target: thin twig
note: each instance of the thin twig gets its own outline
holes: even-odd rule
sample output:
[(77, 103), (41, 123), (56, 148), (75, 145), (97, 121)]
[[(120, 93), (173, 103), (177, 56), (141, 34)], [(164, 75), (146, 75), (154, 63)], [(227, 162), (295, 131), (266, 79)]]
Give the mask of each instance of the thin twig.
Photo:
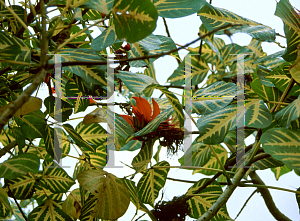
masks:
[(24, 219), (27, 221), (27, 218), (19, 204), (16, 199), (14, 195), (10, 189), (9, 185), (7, 186), (8, 188), (8, 192), (12, 197), (14, 200), (16, 204)]
[(257, 188), (256, 190), (254, 190), (250, 196), (248, 198), (239, 212), (236, 216), (234, 220), (238, 219), (237, 218), (241, 213), (246, 206), (249, 201), (252, 197), (252, 195), (253, 197), (256, 192), (257, 192)]

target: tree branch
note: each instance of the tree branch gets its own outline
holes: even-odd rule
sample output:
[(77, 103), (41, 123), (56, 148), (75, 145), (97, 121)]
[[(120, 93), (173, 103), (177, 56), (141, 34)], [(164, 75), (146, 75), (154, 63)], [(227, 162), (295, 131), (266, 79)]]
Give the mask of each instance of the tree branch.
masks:
[[(268, 189), (266, 188), (257, 188), (257, 189), (261, 194), (269, 211), (273, 216), (276, 220), (283, 221), (291, 221), (290, 219), (280, 212), (276, 206)], [(249, 175), (251, 178), (254, 184), (256, 184), (265, 185), (265, 184), (256, 173), (255, 171), (251, 171)]]
[(15, 140), (13, 141), (6, 146), (0, 150), (0, 158), (3, 156), (13, 148), (17, 145), (17, 140)]
[[(173, 49), (167, 52), (145, 56), (132, 58), (126, 59), (122, 59), (114, 61), (114, 65), (116, 63), (120, 63), (129, 61), (142, 60), (152, 58), (158, 58), (163, 56), (168, 55), (174, 52), (176, 52), (187, 47), (196, 42), (202, 39), (219, 31), (220, 30), (225, 29), (230, 27), (241, 26), (241, 24), (226, 24), (228, 25), (219, 26), (221, 27), (215, 29), (208, 33), (199, 37), (193, 41), (188, 43), (185, 45), (178, 47), (180, 48)], [(76, 61), (72, 62), (62, 62), (62, 66), (67, 66), (86, 65), (107, 65), (107, 63), (106, 61), (102, 62), (104, 61)], [(48, 66), (49, 69), (54, 68), (54, 64), (52, 64)]]
[(232, 185), (229, 185), (222, 194), (216, 201), (210, 209), (205, 212), (202, 216), (197, 219), (197, 221), (208, 221), (212, 219), (217, 213), (223, 205), (225, 205), (228, 200), (238, 185), (245, 174), (247, 170), (246, 170), (243, 168), (239, 168), (238, 172), (236, 174), (232, 180)]

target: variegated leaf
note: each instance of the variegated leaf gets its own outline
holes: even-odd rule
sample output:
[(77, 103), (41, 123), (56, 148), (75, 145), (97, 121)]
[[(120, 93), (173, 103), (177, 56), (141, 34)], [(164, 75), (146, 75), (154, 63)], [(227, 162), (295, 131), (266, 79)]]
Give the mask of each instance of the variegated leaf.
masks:
[(62, 169), (59, 165), (52, 161), (44, 161), (43, 166), (43, 173), (40, 182), (43, 186), (43, 187), (48, 188), (51, 192), (56, 193), (64, 193), (68, 191), (75, 182), (67, 173), (64, 169)]
[(44, 203), (48, 200), (50, 199), (52, 200), (56, 200), (60, 201), (62, 199), (63, 195), (63, 193), (54, 193), (49, 190), (50, 189), (44, 188), (38, 184), (35, 188), (35, 191), (32, 197), (37, 201), (38, 205), (40, 205)]
[[(221, 146), (223, 145), (218, 144), (217, 145), (213, 145), (211, 146), (215, 151), (222, 164), (224, 165), (227, 159), (228, 153), (224, 147)], [(212, 168), (221, 170), (222, 168), (214, 154), (210, 154), (210, 157), (208, 161), (202, 166), (205, 168)], [(197, 169), (193, 171), (193, 174), (197, 173), (201, 173), (207, 175), (214, 175), (218, 172), (216, 171), (214, 171), (202, 169)], [(208, 148), (210, 147), (208, 146), (207, 146)], [(202, 158), (198, 159), (201, 160), (201, 159)]]
[(192, 165), (195, 166), (202, 166), (202, 167), (210, 160), (211, 156), (211, 150), (209, 146), (205, 144), (201, 143), (193, 143), (190, 147), (180, 159), (178, 160), (181, 165), (186, 165), (185, 161), (188, 161), (189, 163), (189, 159), (186, 157), (192, 157)]
[(14, 179), (7, 180), (6, 178), (5, 182), (5, 186), (3, 187), (9, 186), (11, 191), (17, 200), (18, 199), (27, 199), (31, 198), (34, 192), (34, 186), (36, 181), (35, 177), (31, 174), (28, 174), (30, 175), (21, 176)]
[(275, 15), (281, 18), (284, 24), (284, 29), (288, 47), (287, 48), (284, 55), (282, 57), (287, 61), (293, 61), (296, 59), (297, 53), (297, 45), (299, 44), (300, 38), (300, 19), (297, 15), (296, 12), (293, 7), (288, 0), (280, 0), (276, 8)]
[[(190, 210), (190, 212), (189, 216), (193, 218), (198, 218), (211, 208), (212, 206), (223, 192), (221, 187), (217, 181), (213, 181), (212, 183), (207, 186), (204, 190), (202, 190), (200, 194), (204, 194), (203, 196), (195, 196), (188, 200), (187, 202), (189, 206)], [(229, 213), (228, 215), (227, 209), (225, 204), (224, 206), (222, 206), (218, 212), (211, 220), (215, 221), (222, 220), (230, 220)], [(204, 178), (206, 179), (202, 179), (196, 183), (188, 190), (187, 194), (192, 194), (196, 191), (207, 182), (209, 181), (209, 178)], [(210, 195), (212, 196), (207, 195), (206, 197), (205, 194), (212, 194)]]
[(275, 167), (276, 168), (271, 168), (271, 170), (274, 174), (277, 181), (279, 180), (280, 176), (281, 176), (292, 171), (293, 170), (288, 167), (289, 166), (284, 165), (283, 166)]
[[(1, 216), (1, 212), (3, 215), (3, 211), (5, 211), (7, 208), (10, 211), (12, 211), (12, 209), (8, 199), (8, 195), (6, 191), (1, 187), (0, 188), (0, 202), (1, 206), (0, 207), (2, 207), (2, 211), (0, 208), (0, 217), (4, 217), (3, 216)], [(6, 209), (4, 209), (5, 207)]]
[[(0, 58), (4, 60), (9, 60), (13, 62), (17, 62), (16, 64), (12, 63), (10, 67), (14, 70), (20, 70), (24, 69), (27, 65), (26, 64), (27, 62), (29, 64), (31, 60), (31, 54), (30, 50), (22, 40), (16, 37), (8, 35), (7, 32), (0, 31)], [(22, 63), (17, 63), (20, 62)]]
[(37, 173), (39, 168), (39, 163), (40, 165), (39, 159), (36, 155), (29, 153), (22, 153), (24, 154), (19, 154), (19, 155), (5, 161), (1, 164), (0, 165), (0, 176), (1, 178), (10, 179), (14, 179), (20, 176), (26, 175), (27, 174), (31, 172), (32, 173)]
[(162, 122), (166, 121), (173, 112), (173, 110), (171, 109), (169, 109), (162, 112), (150, 122), (141, 130), (136, 132), (126, 139), (126, 143), (130, 141), (133, 138), (138, 136), (142, 136), (150, 133), (156, 130)]
[(138, 154), (133, 158), (132, 163), (131, 163), (134, 169), (138, 171), (139, 170), (146, 168), (149, 162), (150, 164), (153, 153), (153, 147), (155, 140), (153, 139), (150, 140), (145, 142), (144, 145)]
[[(78, 66), (67, 66), (63, 67), (63, 70), (65, 70), (69, 71), (82, 78), (83, 79), (86, 86), (95, 85), (101, 85), (106, 86), (107, 84), (106, 80), (104, 76), (106, 67), (104, 67), (80, 65)], [(85, 48), (78, 48), (74, 49), (72, 48), (70, 49), (65, 49), (61, 51), (61, 62), (65, 62), (86, 61), (97, 61), (102, 62), (106, 61), (106, 59), (95, 52), (94, 50)], [(50, 59), (49, 63), (54, 63), (54, 59)]]
[[(194, 100), (192, 103), (192, 108), (193, 106), (192, 112), (201, 115), (206, 115), (212, 113), (225, 107), (232, 101), (235, 96), (237, 92), (237, 88), (235, 84), (233, 83), (224, 83), (226, 82), (219, 81), (203, 89), (197, 90), (193, 95)], [(222, 94), (221, 98), (218, 94)]]
[[(188, 65), (191, 69), (191, 77), (190, 75), (191, 81), (191, 85), (196, 85), (202, 82), (205, 78), (209, 70), (209, 68), (205, 60), (197, 54), (193, 53), (190, 52), (181, 63), (178, 67), (168, 79), (168, 83), (169, 82), (177, 86), (181, 86), (185, 83), (186, 71)], [(188, 55), (189, 56), (191, 57), (191, 63), (186, 61)]]
[(197, 12), (206, 2), (205, 0), (154, 0), (153, 2), (158, 12), (161, 17), (172, 18), (177, 18), (186, 16)]
[[(216, 8), (209, 4), (204, 5), (198, 13), (202, 22), (203, 22), (206, 28), (210, 31), (224, 25), (228, 24), (232, 24), (241, 25), (241, 26), (232, 27), (227, 30), (232, 34), (240, 32), (249, 34), (249, 35), (258, 40), (263, 41), (273, 42), (275, 39), (275, 30), (261, 24), (242, 17), (224, 9)], [(224, 34), (223, 30), (216, 32), (216, 34)]]
[(293, 131), (289, 129), (281, 128), (273, 128), (262, 134), (261, 140), (262, 146), (265, 152), (269, 154), (274, 158), (281, 161), (282, 162), (290, 168), (295, 169), (299, 168), (300, 163), (300, 133), (296, 131)]
[(160, 190), (164, 187), (169, 170), (168, 166), (170, 166), (168, 162), (167, 161), (163, 161), (158, 163), (154, 166), (160, 167), (159, 166), (167, 167), (165, 168), (160, 168), (154, 169), (152, 168), (146, 171), (145, 173), (139, 181), (137, 185), (137, 187), (141, 201), (144, 203), (149, 204), (154, 207), (154, 202), (157, 197)]
[(84, 152), (85, 151), (90, 151), (95, 152), (96, 148), (96, 145), (87, 143), (74, 129), (70, 124), (64, 124), (63, 127), (74, 141), (75, 141), (76, 145)]
[(91, 46), (95, 51), (101, 51), (105, 49), (106, 47), (110, 46), (115, 43), (121, 42), (117, 37), (115, 31), (115, 29), (114, 25), (111, 25), (106, 29), (96, 38), (92, 41)]
[(80, 190), (78, 189), (74, 189), (68, 196), (64, 202), (63, 202), (62, 206), (62, 210), (67, 214), (72, 217), (76, 219), (79, 219), (80, 213), (81, 215), (81, 210), (82, 206), (81, 205), (81, 201)]
[(119, 72), (116, 76), (121, 79), (124, 84), (126, 85), (129, 90), (135, 93), (141, 94), (145, 88), (149, 85), (153, 84), (157, 84), (157, 81), (154, 79), (148, 76), (141, 74), (137, 74), (125, 71), (119, 71)]
[(73, 220), (70, 216), (63, 212), (62, 207), (62, 202), (56, 201), (49, 199), (51, 200), (47, 200), (46, 203), (43, 204), (35, 208), (35, 209), (31, 211), (28, 217), (29, 220), (36, 221), (46, 221), (44, 220), (51, 221), (63, 220), (66, 221), (73, 221)]
[(127, 209), (129, 205), (130, 201), (130, 195), (126, 185), (124, 184), (122, 180), (118, 178), (111, 174), (104, 171), (94, 170), (96, 171), (90, 170), (79, 172), (78, 177), (79, 183), (90, 190), (92, 190), (92, 193), (95, 194), (95, 198), (97, 198), (96, 206), (94, 208), (93, 216), (98, 218), (105, 219), (117, 219), (122, 216), (123, 216)]
[(73, 104), (74, 110), (74, 114), (85, 111), (88, 106), (89, 106), (90, 102), (90, 101), (79, 89), (76, 83), (72, 81), (68, 81), (66, 85), (65, 84), (66, 96), (74, 99), (69, 99), (69, 102)]
[[(252, 81), (251, 86), (252, 90), (264, 101), (266, 101), (277, 102), (282, 94), (281, 91), (274, 87), (268, 87), (260, 83), (258, 78), (256, 78)], [(274, 103), (267, 103), (267, 105), (270, 111), (276, 104)]]
[(115, 0), (114, 5), (112, 10), (114, 18), (113, 20), (118, 38), (119, 39), (132, 43), (140, 40), (144, 38), (153, 32), (156, 27), (156, 22), (158, 15), (156, 8), (150, 0), (144, 0), (142, 5), (139, 0)]
[(296, 99), (290, 104), (289, 105), (278, 112), (276, 113), (275, 117), (281, 127), (289, 128), (292, 121), (293, 121), (299, 118), (300, 116), (300, 96)]
[(182, 127), (184, 124), (184, 120), (185, 118), (183, 112), (182, 106), (179, 101), (177, 97), (170, 91), (166, 88), (165, 87), (158, 84), (154, 84), (147, 86), (145, 90), (153, 88), (156, 89), (160, 90), (167, 98), (170, 104), (171, 104), (174, 111), (180, 123), (180, 127)]

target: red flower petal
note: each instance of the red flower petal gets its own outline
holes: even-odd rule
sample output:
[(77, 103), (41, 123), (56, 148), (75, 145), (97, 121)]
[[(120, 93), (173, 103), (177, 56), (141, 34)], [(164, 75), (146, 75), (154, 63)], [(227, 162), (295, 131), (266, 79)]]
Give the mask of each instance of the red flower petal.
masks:
[(141, 97), (133, 97), (136, 101), (136, 106), (140, 111), (143, 115), (144, 117), (144, 121), (145, 119), (146, 123), (149, 123), (151, 120), (151, 107), (148, 101), (145, 99)]
[(134, 131), (134, 127), (132, 121), (133, 121), (133, 117), (126, 115), (119, 115), (122, 117), (130, 124)]
[(160, 113), (160, 109), (159, 106), (156, 101), (152, 98), (153, 109), (152, 120), (157, 117)]

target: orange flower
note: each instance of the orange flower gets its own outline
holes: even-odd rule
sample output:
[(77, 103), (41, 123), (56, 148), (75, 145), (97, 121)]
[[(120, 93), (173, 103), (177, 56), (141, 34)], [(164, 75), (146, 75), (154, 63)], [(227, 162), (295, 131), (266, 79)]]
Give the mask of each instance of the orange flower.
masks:
[(134, 117), (126, 115), (121, 115), (132, 127), (135, 133), (143, 128), (156, 117), (160, 114), (160, 109), (156, 101), (152, 98), (153, 110), (152, 117), (151, 114), (152, 110), (150, 105), (148, 101), (145, 99), (141, 97), (133, 97), (136, 101), (136, 107), (132, 104), (133, 112), (135, 115)]
[[(161, 123), (157, 129), (157, 130), (150, 133), (146, 135), (139, 137), (134, 137), (133, 140), (138, 140), (143, 141), (142, 147), (144, 146), (144, 142), (150, 139), (156, 138), (160, 138), (160, 146), (168, 146), (168, 151), (174, 153), (178, 151), (178, 146), (182, 143), (184, 135), (184, 131), (177, 127), (178, 124), (171, 124), (171, 119), (167, 119), (167, 120)], [(132, 105), (132, 111), (135, 116), (121, 115), (131, 126), (134, 132), (140, 131), (142, 129), (150, 122), (154, 119), (160, 114), (160, 110), (159, 106), (156, 101), (152, 97), (153, 111), (151, 106), (147, 100), (141, 97), (133, 97), (136, 102), (136, 106)], [(173, 147), (173, 143), (175, 143), (176, 147)]]

